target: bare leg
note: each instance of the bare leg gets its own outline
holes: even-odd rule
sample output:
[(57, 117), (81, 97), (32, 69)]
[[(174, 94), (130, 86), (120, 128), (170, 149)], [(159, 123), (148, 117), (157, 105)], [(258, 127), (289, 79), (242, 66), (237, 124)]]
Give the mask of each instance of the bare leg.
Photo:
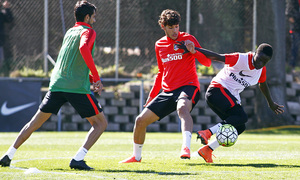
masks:
[(182, 143), (180, 159), (190, 159), (191, 138), (192, 134), (193, 126), (193, 120), (190, 114), (190, 112), (192, 108), (192, 101), (185, 98), (182, 98), (181, 100), (180, 98), (177, 104), (177, 112), (181, 121), (181, 125), (183, 141)]
[(103, 112), (100, 113), (94, 116), (87, 118), (87, 119), (91, 124), (92, 126), (86, 137), (85, 141), (83, 145), (84, 148), (88, 150), (92, 147), (99, 138), (106, 128), (107, 126), (107, 121), (103, 113)]
[(193, 120), (190, 114), (190, 112), (192, 108), (192, 101), (184, 98), (185, 99), (179, 99), (178, 103), (177, 104), (177, 112), (181, 121), (181, 126), (182, 132), (188, 131), (192, 133), (193, 127)]
[(134, 137), (134, 143), (139, 144), (144, 144), (145, 139), (146, 131), (147, 126), (160, 119), (159, 118), (157, 115), (147, 108), (145, 108), (139, 115), (136, 119), (134, 129), (134, 134), (133, 139)]
[(94, 168), (89, 167), (83, 160), (88, 151), (95, 143), (99, 138), (106, 128), (107, 126), (107, 121), (103, 113), (103, 112), (100, 113), (94, 116), (87, 118), (86, 118), (90, 123), (92, 126), (87, 135), (85, 141), (83, 145), (83, 147), (79, 148), (76, 155), (75, 156), (71, 161), (69, 165), (71, 169), (87, 170), (91, 170)]
[(39, 128), (40, 128), (43, 123), (47, 120), (48, 120), (51, 115), (51, 113), (45, 113), (39, 110), (38, 110), (34, 116), (32, 117), (31, 121), (26, 124), (22, 129), (19, 134), (13, 145), (14, 148), (18, 149), (31, 135), (31, 134)]

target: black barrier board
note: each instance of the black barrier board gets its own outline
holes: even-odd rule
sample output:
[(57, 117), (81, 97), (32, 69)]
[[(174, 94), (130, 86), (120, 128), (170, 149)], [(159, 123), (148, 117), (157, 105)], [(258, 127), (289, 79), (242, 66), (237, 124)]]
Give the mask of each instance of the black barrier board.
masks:
[(0, 132), (16, 131), (20, 131), (25, 124), (30, 121), (30, 120), (37, 110), (41, 101), (41, 82), (36, 81), (30, 82), (32, 81), (17, 81), (14, 80), (10, 81), (0, 81)]

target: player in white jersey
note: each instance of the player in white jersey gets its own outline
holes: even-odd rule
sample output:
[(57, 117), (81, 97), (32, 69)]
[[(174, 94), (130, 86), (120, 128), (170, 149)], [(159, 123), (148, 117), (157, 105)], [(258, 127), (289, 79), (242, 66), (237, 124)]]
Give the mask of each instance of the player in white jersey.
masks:
[[(219, 128), (223, 124), (230, 124), (234, 126), (240, 135), (246, 128), (245, 123), (247, 122), (248, 118), (242, 106), (241, 107), (240, 93), (247, 87), (258, 84), (261, 91), (264, 95), (270, 108), (277, 114), (284, 113), (283, 106), (276, 103), (272, 100), (266, 80), (266, 69), (265, 65), (271, 60), (273, 52), (272, 48), (269, 44), (263, 43), (257, 48), (256, 52), (224, 54), (219, 54), (202, 48), (197, 50), (213, 60), (220, 61), (225, 63), (224, 67), (212, 80), (205, 95), (206, 101), (209, 106), (223, 121), (208, 129), (196, 132), (199, 139), (200, 137), (202, 144), (206, 145), (198, 149), (198, 154), (208, 163), (212, 163), (212, 151), (220, 146), (216, 139), (208, 143), (208, 141), (212, 135), (216, 133)], [(178, 47), (185, 49), (182, 43)]]

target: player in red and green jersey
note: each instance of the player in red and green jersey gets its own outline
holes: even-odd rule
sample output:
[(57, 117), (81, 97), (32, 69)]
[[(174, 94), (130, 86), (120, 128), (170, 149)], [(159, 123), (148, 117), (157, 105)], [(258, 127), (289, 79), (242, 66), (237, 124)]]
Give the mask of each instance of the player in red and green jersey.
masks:
[[(147, 126), (154, 122), (159, 120), (176, 110), (181, 121), (181, 126), (183, 138), (182, 148), (180, 157), (183, 159), (190, 159), (190, 147), (191, 133), (193, 129), (193, 121), (190, 112), (198, 101), (200, 96), (200, 86), (196, 71), (195, 58), (202, 64), (206, 66), (210, 66), (212, 61), (201, 53), (195, 50), (195, 47), (201, 48), (198, 41), (190, 34), (179, 31), (180, 14), (176, 11), (167, 9), (161, 13), (159, 23), (166, 35), (156, 42), (155, 48), (158, 66), (159, 71), (155, 80), (154, 85), (145, 104), (146, 108), (138, 115), (135, 122), (134, 131), (133, 155), (127, 159), (119, 162), (122, 163), (141, 162), (141, 157), (142, 147), (144, 143)], [(177, 41), (184, 41), (189, 53), (182, 55), (183, 51), (177, 47)], [(162, 92), (160, 93), (161, 88)]]
[[(60, 108), (64, 103), (69, 102), (76, 110), (82, 118), (86, 118), (92, 126), (83, 145), (78, 151), (70, 163), (70, 168), (82, 170), (89, 170), (94, 169), (85, 164), (84, 157), (88, 151), (99, 138), (106, 128), (107, 126), (107, 121), (100, 105), (90, 90), (90, 84), (92, 83), (94, 88), (94, 92), (100, 94), (103, 86), (101, 82), (92, 57), (95, 45), (96, 32), (92, 29), (92, 25), (95, 21), (96, 9), (94, 5), (86, 1), (78, 1), (74, 8), (74, 13), (76, 21), (75, 26), (69, 29), (65, 35), (50, 81), (49, 90), (45, 96), (38, 110), (31, 120), (23, 128), (15, 141), (0, 161), (0, 166), (10, 166), (10, 163), (16, 151), (30, 136), (37, 129), (53, 114), (57, 114)], [(88, 75), (91, 70), (92, 75)]]

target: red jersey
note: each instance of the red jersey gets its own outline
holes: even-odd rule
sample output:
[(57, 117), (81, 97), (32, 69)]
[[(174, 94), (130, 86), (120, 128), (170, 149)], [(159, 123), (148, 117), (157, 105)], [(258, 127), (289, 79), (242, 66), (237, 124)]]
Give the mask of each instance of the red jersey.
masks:
[(211, 65), (211, 60), (201, 53), (197, 51), (195, 54), (189, 53), (182, 55), (184, 50), (177, 48), (177, 41), (184, 41), (189, 40), (193, 42), (195, 46), (201, 48), (200, 44), (198, 42), (195, 37), (187, 33), (183, 32), (179, 32), (177, 40), (173, 40), (166, 36), (163, 37), (156, 42), (155, 47), (156, 55), (158, 66), (159, 71), (155, 80), (154, 85), (149, 95), (152, 98), (154, 98), (162, 88), (164, 92), (172, 91), (182, 86), (189, 85), (195, 86), (200, 89), (200, 85), (196, 71), (195, 57), (202, 64), (208, 67)]

